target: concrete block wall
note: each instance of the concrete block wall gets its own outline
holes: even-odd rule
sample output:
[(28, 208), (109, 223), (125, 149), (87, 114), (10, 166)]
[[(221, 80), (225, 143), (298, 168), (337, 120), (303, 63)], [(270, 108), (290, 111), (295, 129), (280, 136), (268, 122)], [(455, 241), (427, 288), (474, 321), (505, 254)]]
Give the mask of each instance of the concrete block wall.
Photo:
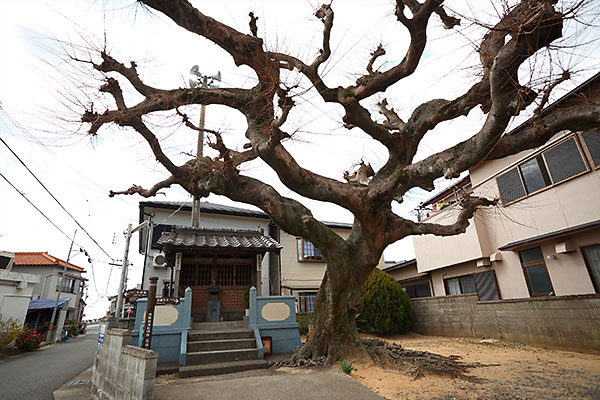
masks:
[(560, 296), (553, 296), (483, 302), (479, 302), (477, 294), (469, 295), (437, 297), (411, 300), (414, 320), (412, 329), (416, 332), (428, 335), (474, 337), (492, 338), (538, 346), (547, 346), (552, 348), (590, 353), (600, 354), (600, 295)]
[(154, 386), (158, 354), (153, 351), (131, 346), (131, 331), (120, 329), (110, 329), (106, 332), (103, 344), (99, 344), (96, 363), (93, 368), (92, 381), (92, 390), (99, 399), (122, 400), (152, 400), (154, 396)]

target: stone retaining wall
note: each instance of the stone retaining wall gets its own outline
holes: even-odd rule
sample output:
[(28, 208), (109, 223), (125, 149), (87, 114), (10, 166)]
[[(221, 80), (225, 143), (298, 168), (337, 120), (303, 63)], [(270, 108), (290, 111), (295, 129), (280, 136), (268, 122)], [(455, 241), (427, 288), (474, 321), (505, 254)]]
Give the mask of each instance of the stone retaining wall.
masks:
[(564, 296), (555, 296), (480, 302), (476, 294), (468, 295), (436, 297), (411, 300), (414, 317), (413, 331), (423, 334), (430, 335), (492, 338), (538, 346), (546, 346), (559, 349), (600, 354), (600, 295)]
[(110, 329), (106, 332), (103, 345), (99, 343), (96, 363), (93, 367), (92, 382), (92, 391), (99, 399), (122, 400), (120, 399), (149, 400), (154, 399), (154, 386), (158, 353), (130, 345), (132, 335), (131, 331), (122, 329)]

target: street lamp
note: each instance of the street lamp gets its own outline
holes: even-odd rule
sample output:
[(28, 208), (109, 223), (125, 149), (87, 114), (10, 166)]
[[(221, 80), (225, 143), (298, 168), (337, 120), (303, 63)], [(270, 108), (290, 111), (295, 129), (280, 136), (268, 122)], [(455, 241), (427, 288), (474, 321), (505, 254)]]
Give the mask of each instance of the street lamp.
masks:
[[(204, 75), (199, 72), (199, 65), (194, 65), (190, 70), (189, 86), (192, 88), (202, 87), (200, 88), (218, 88), (221, 81), (221, 75), (220, 70), (216, 75), (210, 76)], [(205, 112), (206, 106), (201, 103), (197, 149), (197, 158), (201, 158), (203, 155), (204, 129), (205, 123)], [(194, 228), (199, 227), (200, 221), (200, 197), (194, 196), (192, 207), (192, 218), (191, 223)]]

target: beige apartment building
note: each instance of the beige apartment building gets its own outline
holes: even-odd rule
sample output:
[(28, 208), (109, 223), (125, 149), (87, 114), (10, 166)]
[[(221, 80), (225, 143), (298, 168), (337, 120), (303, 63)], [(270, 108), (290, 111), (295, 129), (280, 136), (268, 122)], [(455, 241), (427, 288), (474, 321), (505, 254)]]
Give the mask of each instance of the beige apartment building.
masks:
[[(469, 170), (469, 174), (451, 187), (426, 201), (418, 211), (421, 221), (444, 224), (453, 224), (460, 209), (458, 202), (461, 196), (473, 195), (499, 200), (498, 206), (485, 208), (477, 211), (465, 233), (453, 237), (417, 236), (413, 238), (417, 265), (398, 266), (394, 271), (399, 281), (408, 285), (416, 280), (429, 286), (431, 296), (439, 296), (478, 293), (480, 300), (510, 299), (543, 296), (579, 295), (600, 293), (600, 130), (581, 132), (561, 132), (541, 147), (501, 159), (485, 162)], [(546, 114), (563, 105), (600, 100), (600, 74), (599, 73), (544, 110)], [(528, 125), (529, 121), (507, 134), (516, 135)]]

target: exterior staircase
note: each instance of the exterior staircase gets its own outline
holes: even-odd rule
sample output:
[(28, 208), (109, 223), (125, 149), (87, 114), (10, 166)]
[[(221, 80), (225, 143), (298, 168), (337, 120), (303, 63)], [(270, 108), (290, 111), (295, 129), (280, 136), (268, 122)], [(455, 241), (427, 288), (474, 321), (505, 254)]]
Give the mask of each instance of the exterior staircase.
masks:
[(179, 368), (179, 377), (185, 377), (215, 375), (237, 372), (254, 369), (267, 368), (268, 362), (259, 358), (253, 329), (243, 328), (243, 321), (225, 321), (227, 322), (192, 323), (192, 330), (188, 335), (186, 362), (187, 365)]

